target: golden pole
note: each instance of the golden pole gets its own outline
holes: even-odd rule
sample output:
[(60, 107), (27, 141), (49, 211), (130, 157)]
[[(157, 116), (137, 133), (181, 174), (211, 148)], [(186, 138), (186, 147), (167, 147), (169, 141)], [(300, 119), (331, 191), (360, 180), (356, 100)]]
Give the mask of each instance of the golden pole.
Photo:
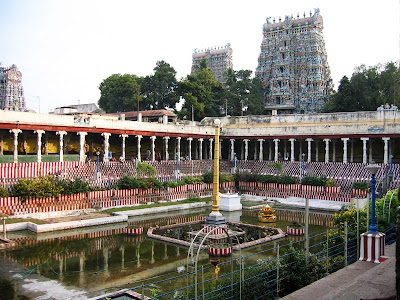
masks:
[(215, 126), (216, 124), (215, 131), (215, 139), (214, 160), (214, 164), (213, 185), (213, 189), (212, 202), (213, 200), (212, 208), (212, 212), (216, 212), (219, 213), (219, 202), (220, 198), (219, 193), (219, 142), (220, 124), (220, 120), (216, 119), (214, 122)]

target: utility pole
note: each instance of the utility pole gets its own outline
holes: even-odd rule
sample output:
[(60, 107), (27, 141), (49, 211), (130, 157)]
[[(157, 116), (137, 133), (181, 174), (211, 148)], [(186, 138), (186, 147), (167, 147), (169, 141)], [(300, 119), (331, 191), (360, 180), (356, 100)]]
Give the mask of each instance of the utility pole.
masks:
[(139, 121), (139, 110), (140, 112), (139, 105), (139, 94), (140, 90), (138, 89), (140, 89), (138, 85), (137, 85), (136, 89), (137, 95), (137, 121)]

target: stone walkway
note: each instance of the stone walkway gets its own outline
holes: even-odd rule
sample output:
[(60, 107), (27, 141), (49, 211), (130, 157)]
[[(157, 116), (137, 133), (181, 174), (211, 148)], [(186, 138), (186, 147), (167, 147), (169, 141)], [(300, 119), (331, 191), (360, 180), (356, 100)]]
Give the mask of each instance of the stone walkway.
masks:
[(315, 299), (331, 300), (349, 300), (372, 299), (395, 299), (396, 292), (395, 277), (395, 268), (396, 260), (395, 253), (396, 243), (385, 247), (385, 256), (389, 258), (380, 264), (369, 263), (369, 262), (358, 261), (349, 266), (330, 275), (281, 299), (289, 300), (302, 299), (312, 300)]

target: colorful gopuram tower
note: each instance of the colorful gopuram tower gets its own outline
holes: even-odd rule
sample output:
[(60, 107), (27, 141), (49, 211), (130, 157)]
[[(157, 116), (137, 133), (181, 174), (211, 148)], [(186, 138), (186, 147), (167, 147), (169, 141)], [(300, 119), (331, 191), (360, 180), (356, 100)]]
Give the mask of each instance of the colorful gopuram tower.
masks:
[(7, 68), (0, 66), (0, 109), (5, 110), (22, 111), (26, 111), (26, 106), (22, 84), (22, 74), (14, 63), (11, 67)]
[(255, 75), (263, 81), (265, 100), (265, 108), (269, 110), (304, 113), (315, 112), (320, 109), (329, 96), (332, 84), (323, 35), (323, 20), (317, 8), (313, 15), (310, 11), (308, 18), (304, 12), (303, 18), (286, 16), (284, 20), (272, 21), (268, 17), (263, 27), (263, 38), (261, 46), (261, 52), (258, 59), (258, 65)]
[(195, 49), (192, 55), (192, 68), (191, 72), (193, 73), (200, 64), (201, 60), (205, 59), (207, 63), (207, 67), (212, 71), (214, 75), (216, 80), (217, 80), (221, 83), (225, 83), (226, 79), (224, 78), (224, 74), (229, 67), (233, 69), (232, 54), (233, 52), (230, 44), (229, 43), (222, 47), (213, 47), (206, 50), (201, 50)]

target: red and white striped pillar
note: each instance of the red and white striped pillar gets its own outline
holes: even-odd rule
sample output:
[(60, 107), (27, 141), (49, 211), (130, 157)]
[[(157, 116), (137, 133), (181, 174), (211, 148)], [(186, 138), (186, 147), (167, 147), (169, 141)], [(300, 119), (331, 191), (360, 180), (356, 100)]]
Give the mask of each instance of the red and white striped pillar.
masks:
[(380, 232), (372, 233), (368, 232), (361, 234), (361, 239), (360, 256), (359, 260), (364, 261), (376, 263), (380, 263), (379, 258), (384, 255), (385, 238), (385, 234)]

